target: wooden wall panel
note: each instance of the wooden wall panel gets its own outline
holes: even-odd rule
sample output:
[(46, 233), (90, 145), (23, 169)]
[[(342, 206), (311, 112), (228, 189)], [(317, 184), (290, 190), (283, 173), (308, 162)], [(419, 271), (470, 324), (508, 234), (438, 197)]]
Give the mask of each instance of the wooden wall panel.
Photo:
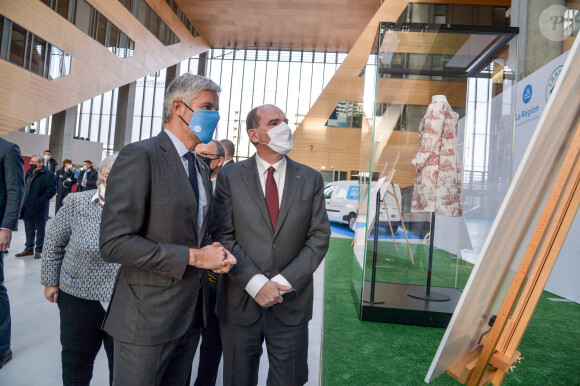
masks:
[(209, 47), (204, 37), (193, 37), (169, 7), (164, 0), (148, 0), (148, 2), (179, 38), (180, 42), (170, 46), (165, 46), (152, 34), (117, 0), (87, 0), (114, 24), (135, 41), (135, 50), (133, 58), (120, 59), (65, 19), (38, 0), (2, 0), (0, 7), (0, 12), (8, 18), (56, 46), (62, 49), (72, 56), (71, 75), (54, 80), (48, 80), (0, 59), (0, 73), (3, 81), (0, 85), (0, 94), (5, 103), (0, 104), (0, 136), (43, 118), (68, 108), (93, 97), (180, 62), (196, 54), (206, 51)]

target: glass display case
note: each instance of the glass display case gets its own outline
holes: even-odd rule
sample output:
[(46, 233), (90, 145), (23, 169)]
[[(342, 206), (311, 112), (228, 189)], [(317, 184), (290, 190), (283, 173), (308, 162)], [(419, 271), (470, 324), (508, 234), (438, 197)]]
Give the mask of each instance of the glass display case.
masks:
[(365, 82), (364, 110), (366, 119), (362, 126), (359, 178), (359, 205), (355, 228), (352, 292), (362, 320), (444, 327), (449, 321), (512, 178), (511, 162), (515, 111), (515, 80), (517, 57), (517, 28), (382, 22), (379, 27), (369, 63), (364, 70)]

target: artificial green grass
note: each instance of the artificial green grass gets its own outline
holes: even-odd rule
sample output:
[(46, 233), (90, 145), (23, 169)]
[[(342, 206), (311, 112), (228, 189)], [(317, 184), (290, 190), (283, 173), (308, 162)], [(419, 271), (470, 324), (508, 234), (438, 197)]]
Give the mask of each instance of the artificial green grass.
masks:
[[(377, 251), (377, 261), (376, 280), (380, 282), (399, 283), (403, 284), (424, 285), (426, 281), (428, 266), (429, 246), (425, 244), (411, 244), (411, 250), (413, 254), (414, 264), (411, 260), (406, 243), (400, 241), (397, 243), (398, 251), (392, 241), (379, 241)], [(474, 265), (459, 259), (455, 255), (440, 249), (434, 248), (432, 267), (432, 286), (439, 287), (451, 287), (463, 289)], [(366, 281), (370, 281), (370, 276), (372, 272), (372, 242), (369, 240), (366, 264)]]
[[(360, 321), (351, 294), (352, 273), (354, 257), (349, 239), (333, 239), (325, 261), (325, 282), (322, 357), (322, 376), (321, 381), (323, 385), (421, 385), (444, 333), (445, 329)], [(548, 301), (546, 297), (557, 297), (545, 292), (540, 301), (519, 349), (525, 359), (514, 372), (507, 375), (504, 385), (580, 385), (580, 332), (577, 327), (580, 320), (580, 306), (574, 303)], [(431, 384), (438, 385), (455, 385), (460, 384), (444, 373)]]

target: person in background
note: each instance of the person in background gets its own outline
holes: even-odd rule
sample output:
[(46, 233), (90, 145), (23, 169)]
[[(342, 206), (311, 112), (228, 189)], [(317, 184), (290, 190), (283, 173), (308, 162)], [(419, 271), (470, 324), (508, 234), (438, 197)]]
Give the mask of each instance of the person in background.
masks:
[(57, 169), (58, 162), (52, 158), (52, 154), (50, 150), (45, 150), (43, 154), (43, 156), (45, 163), (46, 168), (52, 172), (55, 173)]
[(220, 142), (216, 140), (212, 140), (206, 144), (200, 144), (196, 147), (195, 151), (197, 155), (208, 167), (210, 171), (210, 178), (212, 185), (212, 192), (215, 191), (216, 183), (217, 176), (219, 171), (222, 167), (224, 160), (225, 153), (224, 148)]
[(76, 176), (72, 170), (72, 161), (66, 158), (63, 162), (63, 168), (59, 169), (56, 173), (57, 183), (57, 193), (55, 209), (55, 216), (62, 206), (64, 198), (71, 192), (73, 184), (77, 183), (77, 179)]
[(223, 139), (219, 141), (225, 149), (225, 159), (222, 168), (228, 166), (232, 165), (235, 161), (234, 162), (233, 157), (235, 153), (235, 148), (234, 144), (231, 140), (227, 139)]
[(12, 143), (0, 138), (0, 369), (12, 358), (11, 343), (11, 328), (10, 305), (7, 290), (4, 284), (4, 251), (10, 247), (12, 236), (12, 232), (17, 231), (18, 223), (18, 219), (24, 195), (24, 179), (23, 160), (18, 145)]
[(319, 172), (296, 162), (285, 156), (293, 147), (293, 136), (286, 117), (282, 110), (272, 105), (264, 105), (249, 111), (246, 122), (249, 139), (256, 148), (256, 154), (248, 159), (221, 170), (213, 200), (211, 235), (233, 254), (238, 262), (228, 274), (220, 277), (217, 300), (217, 309), (223, 346), (224, 385), (256, 385), (262, 348), (265, 340), (269, 362), (268, 385), (304, 385), (308, 379), (308, 323), (312, 316), (313, 298), (313, 274), (323, 259), (329, 247), (330, 228), (325, 206), (323, 177)]
[(21, 215), (25, 225), (26, 238), (25, 249), (24, 251), (15, 255), (17, 257), (21, 257), (35, 254), (34, 255), (35, 260), (41, 258), (45, 235), (45, 229), (49, 211), (50, 199), (56, 194), (56, 179), (54, 174), (44, 166), (44, 159), (42, 155), (33, 155), (30, 162), (30, 167), (34, 169), (31, 175), (26, 179), (24, 201), (22, 208)]
[(78, 178), (77, 192), (97, 189), (98, 172), (94, 169), (90, 160), (85, 160), (83, 163), (83, 169)]
[(47, 236), (43, 251), (41, 270), (41, 284), (45, 286), (44, 295), (49, 302), (58, 303), (60, 315), (60, 337), (62, 348), (61, 352), (63, 385), (89, 385), (92, 377), (94, 361), (103, 343), (107, 355), (109, 367), (109, 380), (112, 385), (113, 365), (113, 338), (100, 329), (111, 297), (119, 265), (104, 262), (100, 256), (99, 243), (101, 216), (106, 197), (107, 178), (118, 154), (114, 154), (102, 160), (98, 174), (98, 189), (70, 195), (65, 198), (63, 207), (56, 215), (47, 231)]
[[(207, 305), (207, 324), (201, 328), (200, 356), (197, 377), (193, 386), (214, 386), (216, 383), (217, 375), (222, 353), (222, 346), (219, 328), (219, 320), (215, 312), (218, 281), (218, 275), (213, 272), (207, 270), (209, 286)], [(197, 156), (210, 168), (210, 178), (212, 185), (212, 192), (215, 191), (217, 176), (222, 166), (225, 153), (224, 148), (220, 142), (216, 140), (212, 140), (206, 144), (199, 144), (195, 149)]]

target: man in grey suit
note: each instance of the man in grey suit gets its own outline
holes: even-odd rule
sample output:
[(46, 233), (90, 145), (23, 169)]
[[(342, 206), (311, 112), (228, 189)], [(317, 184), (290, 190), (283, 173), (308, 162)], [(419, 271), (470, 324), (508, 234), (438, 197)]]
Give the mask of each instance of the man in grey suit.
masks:
[(107, 200), (102, 213), (100, 244), (102, 260), (121, 264), (114, 291), (103, 326), (104, 330), (114, 338), (114, 359), (113, 381), (115, 385), (185, 385), (189, 378), (199, 335), (195, 333), (201, 324), (204, 307), (204, 289), (207, 279), (203, 269), (209, 269), (219, 273), (227, 272), (236, 259), (218, 243), (211, 243), (205, 236), (212, 193), (207, 166), (195, 156), (194, 149), (202, 140), (210, 140), (218, 120), (208, 122), (202, 118), (217, 115), (219, 86), (207, 78), (186, 73), (171, 82), (165, 96), (163, 117), (165, 129), (156, 137), (128, 145), (120, 152), (111, 172), (107, 185)]
[(24, 195), (24, 176), (23, 161), (19, 147), (15, 144), (0, 138), (0, 369), (12, 358), (12, 352), (10, 348), (11, 334), (11, 324), (9, 300), (6, 288), (4, 284), (4, 271), (3, 269), (4, 251), (10, 247), (12, 236), (12, 232), (17, 230), (18, 223), (18, 219)]
[(257, 385), (258, 369), (264, 339), (266, 341), (269, 363), (268, 385), (303, 385), (308, 379), (307, 353), (308, 349), (308, 323), (312, 316), (313, 294), (313, 274), (328, 251), (330, 231), (323, 193), (324, 182), (320, 173), (285, 156), (293, 146), (292, 135), (285, 115), (278, 107), (265, 105), (251, 110), (247, 118), (247, 131), (251, 142), (255, 145), (257, 154), (249, 159), (220, 170), (213, 205), (212, 236), (236, 257), (237, 263), (227, 275), (221, 275), (218, 288), (217, 311), (220, 321), (223, 346), (225, 385)]

